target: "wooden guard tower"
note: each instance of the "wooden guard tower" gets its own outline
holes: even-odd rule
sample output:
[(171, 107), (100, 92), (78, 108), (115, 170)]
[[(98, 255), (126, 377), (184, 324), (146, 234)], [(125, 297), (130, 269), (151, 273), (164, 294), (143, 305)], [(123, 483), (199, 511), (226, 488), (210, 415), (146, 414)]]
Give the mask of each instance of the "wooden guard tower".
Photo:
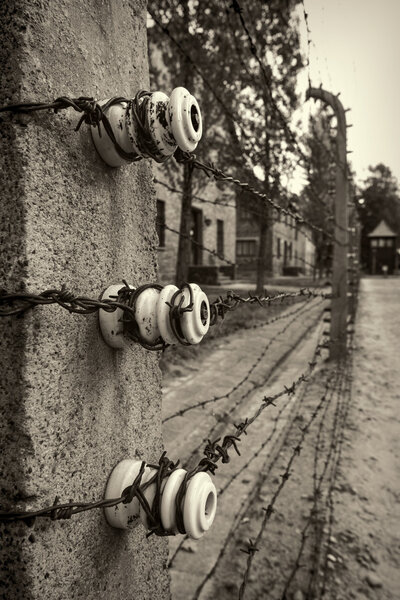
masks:
[(383, 219), (368, 236), (369, 240), (368, 267), (368, 272), (373, 275), (384, 273), (382, 268), (385, 264), (388, 268), (388, 274), (393, 274), (393, 273), (397, 267), (396, 260), (397, 235), (387, 224)]

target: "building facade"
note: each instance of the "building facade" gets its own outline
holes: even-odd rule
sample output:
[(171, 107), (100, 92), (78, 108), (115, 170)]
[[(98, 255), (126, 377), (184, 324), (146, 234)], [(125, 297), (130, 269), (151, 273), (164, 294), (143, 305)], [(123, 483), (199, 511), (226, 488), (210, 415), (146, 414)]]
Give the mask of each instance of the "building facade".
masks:
[[(220, 190), (215, 181), (209, 181), (198, 194), (194, 194), (192, 203), (190, 237), (191, 236), (189, 277), (200, 283), (217, 283), (226, 276), (233, 278), (235, 274), (236, 230), (236, 204), (234, 195), (228, 188)], [(178, 250), (182, 192), (178, 184), (169, 184), (164, 167), (155, 166), (154, 170), (155, 174), (157, 201), (157, 228), (159, 243), (158, 249), (159, 281), (163, 284), (175, 282), (176, 269)]]
[[(270, 244), (272, 255), (272, 276), (293, 275), (313, 275), (315, 259), (315, 247), (312, 241), (311, 230), (307, 225), (298, 226), (293, 217), (275, 212), (273, 216), (272, 237)], [(259, 221), (260, 215), (255, 211), (250, 210), (243, 202), (238, 202), (236, 252), (237, 272), (239, 277), (252, 277), (257, 268), (260, 235), (259, 230)]]

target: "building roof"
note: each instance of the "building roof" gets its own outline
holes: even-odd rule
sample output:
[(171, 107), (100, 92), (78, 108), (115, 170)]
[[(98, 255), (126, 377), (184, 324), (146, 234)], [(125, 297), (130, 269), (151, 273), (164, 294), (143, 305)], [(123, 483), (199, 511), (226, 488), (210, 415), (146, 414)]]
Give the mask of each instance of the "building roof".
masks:
[(383, 219), (375, 228), (372, 232), (368, 234), (368, 237), (396, 237), (397, 234), (392, 230), (391, 229)]

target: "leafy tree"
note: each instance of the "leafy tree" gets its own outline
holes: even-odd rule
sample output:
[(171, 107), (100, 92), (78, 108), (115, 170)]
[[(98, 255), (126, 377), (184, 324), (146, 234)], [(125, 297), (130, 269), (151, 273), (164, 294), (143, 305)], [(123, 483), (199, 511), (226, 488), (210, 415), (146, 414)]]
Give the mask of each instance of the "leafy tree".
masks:
[(361, 256), (363, 265), (367, 260), (367, 255), (369, 244), (367, 235), (378, 225), (381, 220), (385, 221), (393, 231), (400, 235), (400, 199), (398, 183), (396, 179), (393, 175), (390, 168), (379, 162), (375, 167), (369, 166), (369, 175), (362, 186), (360, 186), (358, 204), (358, 212), (362, 228), (361, 237)]
[(304, 144), (308, 150), (309, 159), (308, 180), (301, 197), (302, 212), (310, 223), (324, 230), (327, 234), (313, 230), (313, 240), (316, 248), (315, 265), (320, 277), (328, 273), (331, 268), (332, 258), (332, 238), (328, 235), (334, 233), (334, 209), (335, 177), (336, 166), (335, 155), (335, 140), (331, 132), (331, 116), (327, 107), (320, 107), (316, 113), (310, 117), (309, 131), (304, 138)]
[[(236, 0), (232, 4), (209, 0), (182, 0), (178, 5), (167, 2), (151, 0), (148, 5), (152, 15), (166, 27), (171, 38), (179, 43), (165, 44), (165, 38), (161, 43), (159, 30), (149, 29), (149, 40), (160, 49), (166, 71), (180, 75), (179, 84), (186, 67), (191, 73), (191, 91), (196, 94), (205, 117), (205, 139), (196, 152), (203, 161), (215, 161), (220, 168), (260, 189), (278, 202), (282, 202), (281, 174), (289, 168), (297, 149), (287, 124), (297, 103), (296, 89), (296, 77), (302, 63), (297, 22), (292, 13), (299, 0), (273, 0), (267, 3), (251, 0), (247, 2), (243, 11)], [(262, 201), (246, 195), (245, 201), (248, 207), (257, 211), (260, 234), (257, 287), (259, 291), (263, 288), (264, 274), (272, 269), (272, 214)], [(195, 178), (202, 186), (202, 173), (191, 173), (189, 178), (184, 171), (183, 178), (187, 209), (190, 205)], [(253, 169), (257, 165), (264, 173), (263, 184), (256, 178)], [(185, 211), (182, 211), (181, 233), (188, 232)], [(190, 243), (181, 238), (180, 252)], [(243, 195), (238, 193), (238, 201), (243, 201)]]

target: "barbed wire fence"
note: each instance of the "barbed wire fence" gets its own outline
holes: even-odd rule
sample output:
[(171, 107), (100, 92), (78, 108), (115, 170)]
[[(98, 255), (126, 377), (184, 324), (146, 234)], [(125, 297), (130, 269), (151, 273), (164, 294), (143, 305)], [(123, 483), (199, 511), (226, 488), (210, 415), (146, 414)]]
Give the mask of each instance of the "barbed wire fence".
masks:
[[(208, 431), (206, 436), (186, 457), (188, 463), (197, 458), (200, 447), (204, 445), (202, 456), (188, 472), (185, 483), (198, 472), (208, 472), (212, 475), (232, 458), (233, 450), (238, 456), (241, 439), (266, 409), (276, 408), (270, 433), (252, 452), (243, 465), (228, 478), (218, 492), (221, 497), (239, 477), (274, 439), (280, 417), (288, 408), (293, 395), (297, 392), (296, 410), (301, 410), (310, 383), (317, 380), (324, 389), (321, 397), (308, 418), (290, 455), (279, 484), (271, 495), (268, 505), (263, 508), (263, 516), (257, 536), (243, 551), (248, 555), (238, 599), (244, 600), (252, 565), (269, 521), (297, 462), (301, 461), (301, 450), (312, 428), (319, 420), (313, 466), (313, 503), (308, 520), (300, 535), (300, 547), (282, 593), (284, 600), (301, 565), (300, 561), (306, 544), (309, 530), (313, 526), (320, 507), (322, 485), (328, 481), (323, 512), (328, 518), (328, 541), (324, 554), (322, 550), (321, 533), (315, 526), (314, 562), (322, 565), (323, 575), (318, 581), (315, 568), (309, 583), (309, 593), (317, 591), (323, 598), (327, 584), (327, 565), (329, 550), (329, 539), (334, 517), (333, 491), (340, 461), (344, 430), (351, 391), (350, 375), (351, 365), (339, 364), (325, 381), (317, 371), (327, 341), (323, 338), (318, 340), (311, 360), (303, 372), (277, 392), (263, 397), (257, 409), (236, 424), (231, 421), (231, 433), (227, 433), (221, 438), (212, 439), (221, 420), (217, 414), (206, 412), (217, 421)], [(261, 365), (273, 343), (309, 312), (316, 311), (316, 321), (320, 319), (326, 303), (333, 295), (318, 289), (306, 289), (293, 292), (242, 296), (232, 291), (220, 296), (210, 304), (213, 323), (245, 305), (268, 308), (272, 303), (299, 300), (302, 304), (294, 310), (254, 325), (254, 328), (265, 327), (281, 319), (289, 319), (285, 326), (269, 339), (242, 378), (226, 394), (198, 401), (167, 416), (163, 423), (230, 398), (249, 382), (252, 374)], [(87, 502), (75, 501), (60, 503), (57, 495), (52, 504), (36, 510), (10, 510), (0, 512), (0, 522), (22, 521), (31, 525), (36, 518), (67, 519), (82, 512), (129, 503), (136, 496), (150, 521), (150, 533), (163, 536), (172, 534), (163, 529), (156, 507), (150, 507), (143, 493), (148, 486), (155, 483), (160, 496), (162, 481), (177, 469), (179, 461), (173, 463), (164, 452), (155, 466), (157, 473), (147, 483), (141, 482), (145, 466), (144, 461), (138, 475), (119, 498)], [(119, 296), (108, 301), (74, 294), (63, 286), (35, 294), (25, 291), (10, 292), (4, 289), (0, 290), (0, 317), (22, 317), (25, 312), (39, 306), (56, 304), (70, 313), (89, 315), (102, 310), (109, 312), (121, 309), (129, 322), (135, 323), (134, 303), (139, 291), (131, 291), (127, 284)], [(315, 232), (324, 234), (337, 244), (341, 243), (328, 231), (313, 224), (297, 211), (283, 206), (248, 184), (237, 179), (212, 165), (201, 162), (194, 155), (178, 152), (176, 156), (179, 163), (188, 163), (218, 181), (229, 182), (256, 196), (278, 213), (292, 218), (296, 227), (305, 225)], [(252, 54), (259, 64), (275, 112), (302, 160), (308, 163), (308, 159), (288, 123), (270, 89), (268, 76), (237, 0), (233, 0), (232, 7), (246, 33)], [(83, 114), (77, 128), (84, 122), (91, 126), (99, 126), (98, 104), (88, 98), (70, 100), (63, 98), (40, 106), (24, 105), (24, 111), (51, 109), (59, 110), (71, 107)], [(196, 590), (192, 600), (198, 599), (205, 585), (214, 574), (230, 542), (235, 528), (248, 509), (249, 499), (245, 497), (237, 514), (232, 517), (232, 527), (222, 545), (215, 563)], [(256, 389), (264, 389), (275, 364), (259, 383), (249, 386), (224, 413), (223, 422), (228, 422), (247, 397)], [(199, 243), (202, 249), (229, 264), (234, 264), (222, 254)], [(277, 458), (278, 454), (256, 483), (255, 489), (260, 489)], [(327, 414), (336, 398), (331, 432), (326, 423)], [(149, 348), (135, 332), (131, 337), (149, 350), (162, 350), (159, 344)], [(184, 538), (169, 562), (171, 567), (186, 538)], [(180, 236), (181, 232), (164, 223), (164, 228)], [(235, 207), (203, 199), (202, 201), (229, 208)], [(181, 518), (179, 500), (175, 509)], [(303, 235), (313, 240), (304, 230)], [(324, 441), (324, 432), (330, 440)], [(355, 281), (353, 293), (357, 291)]]

